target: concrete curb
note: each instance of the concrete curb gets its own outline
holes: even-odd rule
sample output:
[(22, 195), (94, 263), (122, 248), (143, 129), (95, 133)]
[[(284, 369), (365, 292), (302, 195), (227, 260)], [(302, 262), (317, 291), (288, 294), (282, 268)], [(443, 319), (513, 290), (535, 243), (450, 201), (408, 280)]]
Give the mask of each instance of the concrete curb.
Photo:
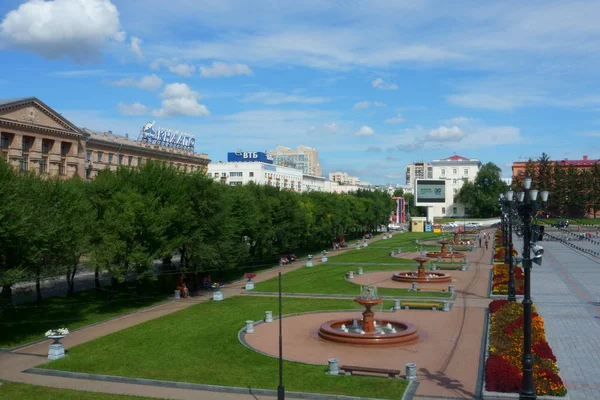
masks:
[[(132, 378), (108, 375), (82, 373), (53, 370), (49, 370), (37, 368), (31, 368), (24, 371), (26, 373), (75, 379), (85, 379), (99, 381), (131, 384), (192, 390), (251, 395), (259, 395), (264, 396), (277, 397), (277, 390), (248, 388), (190, 383), (139, 378)], [(329, 400), (381, 400), (381, 399), (329, 394), (323, 394), (300, 392), (286, 391), (286, 397), (302, 399)]]
[(408, 384), (406, 389), (401, 399), (402, 400), (413, 400), (416, 394), (417, 388), (418, 390), (419, 382), (417, 381), (410, 381)]
[[(336, 299), (354, 299), (358, 296), (354, 295), (332, 294), (299, 293), (282, 293), (282, 297), (307, 297), (322, 298), (320, 297)], [(456, 296), (456, 291), (452, 296), (446, 297), (433, 297), (411, 296), (379, 296), (385, 300), (393, 300), (397, 299), (404, 300), (423, 300), (434, 301), (455, 300)], [(256, 292), (247, 292), (241, 295), (269, 296), (278, 296), (278, 292)]]

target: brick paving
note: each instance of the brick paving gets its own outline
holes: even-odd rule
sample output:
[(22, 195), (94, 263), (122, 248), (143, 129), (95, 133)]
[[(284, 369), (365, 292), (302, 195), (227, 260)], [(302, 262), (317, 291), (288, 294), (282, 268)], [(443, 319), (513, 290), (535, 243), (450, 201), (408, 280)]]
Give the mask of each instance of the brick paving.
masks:
[[(394, 314), (406, 315), (408, 321), (417, 323), (423, 329), (423, 342), (414, 345), (414, 349), (400, 348), (385, 351), (390, 354), (385, 363), (402, 365), (406, 362), (416, 362), (421, 383), (417, 392), (417, 397), (441, 396), (445, 398), (473, 398), (478, 393), (477, 382), (483, 325), (484, 309), (490, 300), (486, 299), (490, 266), (491, 251), (478, 250), (466, 254), (471, 264), (471, 270), (462, 272), (461, 278), (473, 276), (470, 282), (466, 279), (457, 289), (458, 296), (450, 313), (419, 310), (401, 311)], [(49, 341), (44, 341), (10, 352), (0, 353), (0, 380), (12, 381), (59, 388), (121, 394), (138, 395), (158, 398), (222, 400), (237, 399), (266, 399), (262, 396), (155, 387), (140, 385), (46, 376), (22, 373), (23, 370), (45, 363)], [(208, 300), (210, 296), (206, 295), (173, 302), (82, 329), (71, 333), (62, 343), (68, 348)], [(275, 277), (280, 271), (284, 273), (305, 266), (305, 260), (284, 267), (276, 268), (259, 274), (253, 281), (260, 282)], [(231, 284), (223, 290), (225, 297), (243, 294), (244, 279)], [(364, 355), (362, 362), (371, 362), (373, 350), (369, 349), (368, 357), (361, 348), (345, 349), (343, 357), (356, 357), (353, 352)], [(306, 352), (290, 343), (286, 351)], [(263, 324), (257, 328), (263, 330), (274, 324)], [(327, 344), (332, 346), (330, 353), (340, 345)], [(301, 329), (297, 328), (298, 335), (302, 336)], [(253, 338), (260, 338), (260, 334), (255, 334)], [(312, 259), (316, 266), (318, 260)], [(269, 340), (271, 345), (277, 341)]]
[[(545, 323), (547, 339), (557, 358), (561, 376), (567, 387), (572, 400), (595, 400), (600, 399), (600, 319), (600, 307), (594, 305), (600, 295), (600, 264), (599, 259), (575, 250), (559, 242), (549, 242), (545, 241), (541, 243), (545, 250), (542, 267), (535, 265), (532, 272), (532, 298)], [(522, 249), (522, 240), (515, 246)]]

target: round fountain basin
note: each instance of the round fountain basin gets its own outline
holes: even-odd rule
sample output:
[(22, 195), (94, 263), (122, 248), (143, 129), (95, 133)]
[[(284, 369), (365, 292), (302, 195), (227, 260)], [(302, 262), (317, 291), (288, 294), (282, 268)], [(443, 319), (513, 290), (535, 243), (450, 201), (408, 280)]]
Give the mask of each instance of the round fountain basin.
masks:
[(451, 282), (452, 278), (451, 275), (441, 272), (426, 272), (424, 276), (418, 276), (418, 272), (413, 271), (411, 272), (398, 272), (393, 274), (392, 279), (393, 280), (401, 282), (411, 282), (426, 283), (447, 282)]
[(406, 345), (418, 342), (419, 336), (416, 326), (406, 322), (384, 319), (376, 319), (376, 332), (363, 332), (362, 326), (358, 320), (352, 319), (345, 319), (343, 320), (334, 320), (326, 322), (322, 324), (318, 333), (321, 338), (334, 342), (363, 345)]
[(464, 253), (453, 251), (447, 251), (443, 253), (441, 252), (427, 252), (427, 257), (430, 258), (438, 258), (440, 257), (444, 259), (459, 258), (463, 258), (465, 257)]

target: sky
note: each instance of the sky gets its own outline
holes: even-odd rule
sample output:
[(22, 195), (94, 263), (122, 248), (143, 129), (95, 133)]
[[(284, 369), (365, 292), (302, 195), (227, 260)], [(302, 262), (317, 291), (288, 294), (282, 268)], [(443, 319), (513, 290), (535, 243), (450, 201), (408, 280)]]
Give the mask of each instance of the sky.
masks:
[(145, 122), (189, 133), (196, 138), (196, 152), (207, 153), (213, 161), (226, 160), (227, 151), (265, 151), (281, 145), (293, 148), (303, 144), (317, 149), (324, 172), (343, 171), (375, 184), (404, 184), (406, 164), (458, 155), (498, 164), (504, 177), (510, 177), (512, 162), (538, 158), (544, 151), (553, 159), (600, 159), (600, 1), (503, 1), (499, 2), (427, 0), (291, 0), (168, 0), (4, 0), (0, 2), (0, 98), (35, 96), (78, 126), (137, 137)]

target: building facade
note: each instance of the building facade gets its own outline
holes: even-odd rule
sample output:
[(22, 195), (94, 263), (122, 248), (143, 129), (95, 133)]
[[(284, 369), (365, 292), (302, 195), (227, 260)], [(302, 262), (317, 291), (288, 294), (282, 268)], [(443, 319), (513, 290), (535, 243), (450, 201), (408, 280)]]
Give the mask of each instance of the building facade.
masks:
[[(579, 170), (584, 170), (591, 169), (596, 163), (600, 163), (600, 159), (588, 159), (588, 155), (584, 155), (581, 160), (569, 160), (567, 159), (555, 161), (550, 161), (551, 164), (555, 164), (559, 163), (564, 167), (572, 166)], [(525, 173), (527, 162), (518, 161), (520, 162), (512, 162), (512, 177), (513, 179)], [(538, 161), (533, 161), (533, 164), (536, 165)]]
[(318, 160), (318, 152), (316, 149), (301, 145), (294, 150), (290, 148), (282, 146), (278, 146), (273, 150), (269, 152), (275, 164), (295, 168), (300, 170), (305, 174), (316, 176), (322, 176), (322, 169)]
[(297, 169), (260, 162), (217, 162), (208, 164), (208, 176), (224, 184), (235, 186), (240, 186), (252, 182), (256, 184), (274, 186), (279, 188), (301, 192), (303, 191), (303, 172)]
[(430, 163), (424, 162), (418, 162), (411, 164), (407, 165), (406, 170), (406, 185), (412, 187), (414, 192), (415, 183), (416, 179), (433, 179), (433, 167)]
[(343, 172), (332, 172), (328, 174), (328, 176), (330, 181), (342, 185), (360, 185), (360, 178), (352, 176), (349, 176), (347, 173)]
[(471, 159), (456, 155), (444, 159), (434, 160), (431, 161), (433, 179), (446, 180), (446, 202), (439, 205), (433, 206), (433, 217), (461, 217), (468, 216), (469, 210), (462, 204), (453, 202), (455, 197), (463, 186), (465, 182), (474, 182), (482, 164), (479, 159)]
[(35, 97), (0, 101), (0, 153), (15, 169), (68, 178), (78, 176), (83, 179), (92, 179), (100, 170), (109, 169), (114, 170), (120, 166), (135, 167), (147, 160), (159, 160), (189, 171), (205, 170), (210, 161), (208, 155), (178, 148), (172, 148), (162, 145), (138, 141), (110, 133), (100, 133), (77, 127)]

